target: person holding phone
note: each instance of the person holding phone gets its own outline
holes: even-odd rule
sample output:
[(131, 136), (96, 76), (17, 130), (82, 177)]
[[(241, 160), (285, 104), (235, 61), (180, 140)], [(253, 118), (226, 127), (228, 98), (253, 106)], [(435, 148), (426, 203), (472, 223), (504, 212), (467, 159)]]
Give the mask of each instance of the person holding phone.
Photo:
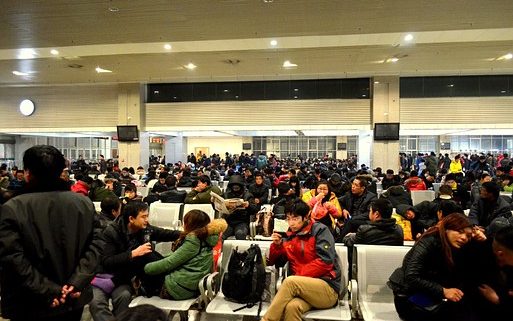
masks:
[[(131, 201), (123, 208), (121, 216), (114, 223), (107, 226), (103, 233), (105, 244), (103, 251), (103, 259), (99, 272), (113, 275), (108, 286), (98, 284), (102, 291), (94, 291), (93, 299), (90, 303), (90, 310), (94, 321), (107, 321), (127, 309), (134, 291), (132, 287), (132, 278), (137, 277), (139, 285), (145, 286), (149, 296), (153, 290), (160, 291), (159, 279), (152, 279), (145, 275), (144, 267), (147, 263), (161, 259), (161, 255), (152, 249), (152, 242), (176, 241), (181, 235), (181, 231), (165, 229), (150, 225), (148, 221), (149, 216), (148, 205), (139, 201)], [(109, 298), (112, 302), (113, 310), (109, 308)]]
[(276, 232), (272, 234), (272, 242), (269, 254), (269, 264), (282, 266), (289, 261), (291, 275), (285, 279), (273, 300), (267, 312), (261, 320), (266, 321), (278, 321), (282, 319), (288, 321), (302, 320), (302, 314), (314, 308), (319, 309), (325, 309), (330, 308), (337, 304), (340, 290), (341, 278), (341, 269), (335, 249), (335, 244), (333, 236), (326, 225), (309, 219), (308, 217), (310, 210), (309, 206), (300, 199), (297, 199), (285, 206), (285, 211), (289, 229), (284, 236)]
[(473, 308), (470, 292), (469, 282), (473, 277), (469, 275), (472, 270), (468, 260), (472, 255), (468, 252), (470, 240), (485, 241), (486, 237), (482, 231), (473, 227), (470, 221), (464, 214), (454, 213), (445, 217), (435, 226), (428, 229), (405, 256), (402, 266), (391, 275), (388, 284), (394, 293), (394, 301), (396, 309), (401, 319), (408, 321), (437, 320), (475, 320), (476, 312)]

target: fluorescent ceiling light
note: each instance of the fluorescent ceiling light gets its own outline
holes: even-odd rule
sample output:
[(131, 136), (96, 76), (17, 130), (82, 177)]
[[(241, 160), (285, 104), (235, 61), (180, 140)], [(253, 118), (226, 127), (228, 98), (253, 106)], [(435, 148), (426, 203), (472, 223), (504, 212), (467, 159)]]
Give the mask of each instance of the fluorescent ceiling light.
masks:
[(53, 55), (58, 55), (59, 53), (59, 51), (55, 49), (53, 49), (49, 52)]
[(17, 71), (16, 70), (11, 72), (13, 73), (13, 74), (17, 76), (29, 76), (29, 73)]
[(183, 134), (184, 137), (232, 137), (233, 135), (228, 134), (220, 132), (214, 131), (184, 131)]
[(299, 66), (296, 64), (292, 63), (288, 60), (286, 60), (283, 64), (283, 68), (293, 68)]
[(272, 46), (276, 46), (277, 44), (277, 40), (274, 40), (274, 39), (270, 41), (270, 45)]
[(189, 70), (195, 70), (193, 69), (197, 68), (197, 66), (191, 62), (186, 65), (184, 67)]
[(498, 60), (508, 60), (513, 58), (513, 54), (512, 53), (508, 53), (504, 55), (497, 58), (495, 59)]
[(393, 58), (389, 58), (385, 60), (386, 63), (390, 63), (390, 62), (394, 63), (398, 61), (399, 59), (396, 57), (391, 57)]
[(171, 48), (173, 47), (169, 44), (165, 44), (164, 47), (164, 49), (169, 50), (173, 49)]
[(414, 38), (412, 34), (407, 34), (404, 38), (405, 41), (410, 41), (414, 39), (412, 38)]
[(37, 54), (34, 49), (30, 48), (23, 48), (25, 49), (20, 49), (20, 50), (17, 57), (19, 59), (31, 59), (35, 58)]
[(347, 129), (343, 130), (333, 129), (326, 129), (324, 130), (302, 130), (305, 136), (356, 136), (359, 134), (359, 130), (356, 129), (352, 130)]
[(105, 69), (104, 69), (98, 66), (95, 69), (97, 73), (110, 73), (113, 71)]

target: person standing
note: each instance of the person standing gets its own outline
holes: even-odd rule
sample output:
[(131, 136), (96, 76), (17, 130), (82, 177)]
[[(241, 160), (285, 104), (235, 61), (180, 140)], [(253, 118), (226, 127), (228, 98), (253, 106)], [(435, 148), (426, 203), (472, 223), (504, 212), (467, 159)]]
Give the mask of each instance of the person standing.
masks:
[(4, 204), (1, 209), (0, 220), (0, 263), (2, 267), (0, 278), (2, 293), (2, 316), (13, 321), (36, 320), (65, 320), (69, 321), (80, 320), (84, 307), (92, 298), (91, 282), (101, 255), (102, 242), (98, 237), (94, 206), (87, 197), (70, 191), (68, 185), (59, 177), (65, 166), (64, 156), (55, 147), (46, 145), (37, 145), (26, 150), (23, 157), (26, 182), (24, 194), (15, 197)]

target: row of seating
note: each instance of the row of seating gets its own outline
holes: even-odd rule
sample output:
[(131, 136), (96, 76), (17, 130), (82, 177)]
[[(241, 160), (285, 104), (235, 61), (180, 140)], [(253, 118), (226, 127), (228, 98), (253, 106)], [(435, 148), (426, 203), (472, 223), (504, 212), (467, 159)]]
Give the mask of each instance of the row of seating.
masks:
[[(308, 311), (304, 316), (304, 320), (351, 320), (353, 316), (366, 320), (400, 320), (395, 309), (392, 291), (386, 285), (389, 277), (395, 269), (401, 265), (405, 255), (411, 247), (407, 246), (392, 246), (358, 245), (354, 246), (353, 263), (356, 267), (356, 278), (348, 281), (348, 248), (342, 244), (336, 244), (336, 251), (343, 273), (342, 288), (348, 288), (349, 292), (336, 306), (330, 309)], [(244, 251), (249, 248), (251, 244), (257, 244), (261, 249), (263, 255), (268, 255), (271, 242), (265, 241), (233, 240), (226, 240), (223, 244), (222, 255), (218, 264), (219, 271), (208, 275), (199, 282), (200, 296), (194, 299), (181, 301), (166, 300), (155, 297), (150, 298), (140, 297), (135, 298), (130, 305), (151, 304), (173, 314), (178, 312), (183, 321), (187, 318), (187, 312), (195, 303), (204, 309), (207, 315), (207, 320), (224, 319), (237, 316), (257, 317), (258, 305), (233, 312), (244, 305), (226, 300), (220, 287), (223, 273), (227, 270), (231, 252), (235, 248), (239, 251)], [(260, 316), (264, 315), (269, 307), (275, 292), (281, 283), (284, 274), (282, 269), (277, 270), (273, 267), (266, 268), (271, 280), (268, 290), (271, 294), (269, 302), (262, 302)]]

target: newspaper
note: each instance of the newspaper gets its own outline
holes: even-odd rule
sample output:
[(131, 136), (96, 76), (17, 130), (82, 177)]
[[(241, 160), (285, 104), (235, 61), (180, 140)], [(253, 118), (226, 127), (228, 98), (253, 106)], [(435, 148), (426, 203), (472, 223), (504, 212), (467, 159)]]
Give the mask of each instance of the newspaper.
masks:
[(234, 212), (236, 210), (242, 207), (244, 203), (244, 200), (239, 198), (227, 199), (226, 201), (224, 198), (217, 194), (213, 192), (211, 192), (211, 200), (214, 205), (215, 209), (221, 214), (230, 214)]
[(276, 232), (287, 232), (289, 228), (289, 226), (286, 220), (276, 219), (275, 217), (274, 222), (274, 226), (273, 230)]

